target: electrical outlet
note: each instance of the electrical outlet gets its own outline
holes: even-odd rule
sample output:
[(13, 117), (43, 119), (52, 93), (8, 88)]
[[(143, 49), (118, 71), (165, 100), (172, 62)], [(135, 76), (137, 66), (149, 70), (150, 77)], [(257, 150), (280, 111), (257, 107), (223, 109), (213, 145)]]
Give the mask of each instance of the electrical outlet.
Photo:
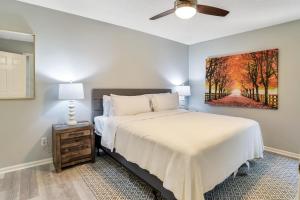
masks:
[(41, 140), (41, 146), (47, 146), (48, 142), (47, 137), (42, 137)]

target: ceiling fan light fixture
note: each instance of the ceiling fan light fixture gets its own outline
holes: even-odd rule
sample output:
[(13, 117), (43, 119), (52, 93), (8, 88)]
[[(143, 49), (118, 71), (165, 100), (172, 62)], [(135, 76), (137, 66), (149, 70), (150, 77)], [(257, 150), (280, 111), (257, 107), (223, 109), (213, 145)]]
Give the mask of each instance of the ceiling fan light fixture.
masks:
[(223, 17), (227, 16), (230, 12), (226, 10), (216, 7), (206, 5), (198, 4), (197, 5), (197, 0), (175, 0), (174, 6), (173, 8), (163, 12), (150, 18), (150, 20), (156, 20), (174, 13), (175, 11), (176, 16), (177, 16), (182, 19), (189, 19), (193, 17), (197, 12), (208, 15)]
[(175, 3), (175, 12), (176, 16), (182, 19), (189, 19), (193, 17), (197, 12), (196, 7), (197, 1), (191, 0), (177, 0)]

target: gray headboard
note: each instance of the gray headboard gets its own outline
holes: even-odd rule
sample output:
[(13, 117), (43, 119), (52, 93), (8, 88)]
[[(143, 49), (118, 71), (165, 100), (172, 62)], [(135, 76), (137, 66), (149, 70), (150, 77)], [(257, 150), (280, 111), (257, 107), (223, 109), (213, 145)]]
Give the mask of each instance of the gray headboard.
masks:
[(93, 89), (92, 92), (92, 117), (92, 122), (94, 118), (94, 117), (98, 116), (103, 115), (103, 95), (108, 95), (112, 94), (121, 95), (132, 96), (146, 94), (162, 93), (166, 93), (171, 92), (171, 89)]

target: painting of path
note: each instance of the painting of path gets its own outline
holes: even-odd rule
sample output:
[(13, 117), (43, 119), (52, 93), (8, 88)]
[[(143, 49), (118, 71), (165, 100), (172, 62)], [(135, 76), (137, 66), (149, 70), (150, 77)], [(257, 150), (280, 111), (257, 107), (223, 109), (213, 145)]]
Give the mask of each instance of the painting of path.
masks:
[(268, 50), (230, 56), (209, 58), (206, 61), (206, 84), (205, 103), (217, 106), (229, 106), (242, 107), (266, 109), (278, 109), (278, 49)]

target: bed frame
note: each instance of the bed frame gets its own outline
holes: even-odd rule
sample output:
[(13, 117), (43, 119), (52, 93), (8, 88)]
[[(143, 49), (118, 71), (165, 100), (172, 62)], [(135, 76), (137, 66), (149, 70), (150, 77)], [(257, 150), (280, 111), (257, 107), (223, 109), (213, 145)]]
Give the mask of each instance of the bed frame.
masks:
[[(109, 150), (101, 146), (101, 138), (96, 133), (96, 146), (97, 150), (100, 148), (107, 154), (117, 161), (126, 168), (143, 180), (153, 188), (155, 196), (157, 197), (157, 193), (160, 193), (160, 196), (167, 200), (176, 200), (174, 194), (170, 191), (164, 188), (162, 181), (155, 176), (151, 174), (146, 170), (141, 168), (137, 165), (128, 161), (122, 156), (116, 152), (112, 152)], [(92, 89), (92, 122), (94, 117), (99, 116), (103, 114), (103, 95), (108, 95), (112, 94), (132, 96), (137, 95), (157, 93), (166, 93), (171, 92), (171, 89)]]

